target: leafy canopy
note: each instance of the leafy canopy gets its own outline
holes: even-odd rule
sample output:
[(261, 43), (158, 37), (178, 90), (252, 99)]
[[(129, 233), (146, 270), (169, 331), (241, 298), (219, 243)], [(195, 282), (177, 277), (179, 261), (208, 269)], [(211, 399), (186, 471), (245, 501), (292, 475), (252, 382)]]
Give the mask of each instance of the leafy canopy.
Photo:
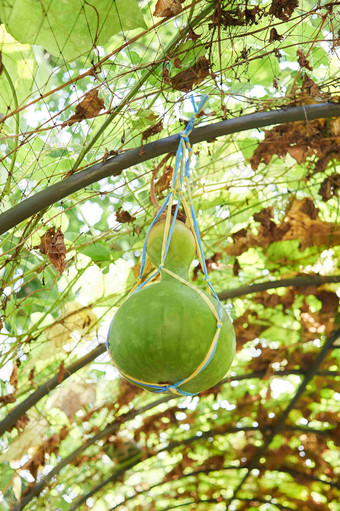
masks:
[[(334, 117), (255, 128), (195, 144), (192, 165), (193, 198), (211, 279), (234, 323), (238, 350), (230, 373), (219, 385), (193, 398), (149, 395), (120, 378), (105, 351), (104, 343), (112, 316), (132, 286), (139, 272), (142, 243), (156, 208), (169, 189), (174, 157), (172, 153), (133, 166), (67, 196), (68, 176), (136, 147), (180, 132), (193, 111), (188, 96), (210, 95), (197, 126), (250, 114), (339, 101), (339, 56), (340, 34), (338, 2), (303, 0), (242, 1), (138, 0), (58, 1), (8, 0), (0, 5), (0, 214), (53, 185), (65, 181), (65, 197), (12, 228), (1, 237), (0, 254), (1, 303), (0, 400), (0, 509), (60, 510), (173, 509), (339, 511), (339, 341), (334, 333), (339, 326), (339, 190), (340, 120)], [(190, 273), (196, 285), (204, 288), (203, 275), (197, 259)], [(9, 413), (19, 405), (13, 422)], [(36, 400), (24, 404), (31, 394)]]

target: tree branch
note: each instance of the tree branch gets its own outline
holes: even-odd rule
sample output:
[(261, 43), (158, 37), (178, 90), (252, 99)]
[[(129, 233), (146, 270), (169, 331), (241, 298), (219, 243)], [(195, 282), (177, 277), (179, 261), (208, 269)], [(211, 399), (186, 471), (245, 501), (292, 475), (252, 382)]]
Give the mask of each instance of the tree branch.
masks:
[[(14, 407), (2, 421), (0, 421), (0, 436), (13, 427), (18, 420), (32, 407), (42, 398), (73, 374), (94, 360), (106, 351), (105, 343), (101, 343), (93, 350), (88, 354), (66, 367), (62, 379), (58, 380), (59, 374), (57, 374), (49, 380), (43, 384), (34, 392), (18, 405)], [(262, 378), (266, 373), (266, 371), (256, 371), (256, 372), (226, 377), (217, 384), (220, 385), (233, 381), (240, 381), (245, 379), (258, 378)], [(283, 370), (274, 372), (272, 376), (285, 376), (290, 374), (303, 375), (306, 373), (302, 370), (297, 369), (295, 370)], [(333, 377), (338, 376), (338, 371), (324, 371), (317, 373), (320, 375)]]
[(221, 291), (218, 295), (220, 300), (224, 300), (262, 291), (284, 287), (296, 287), (319, 286), (326, 283), (335, 283), (340, 282), (340, 275), (331, 275), (327, 276), (317, 275), (307, 275), (303, 276), (297, 276), (297, 277), (259, 283), (228, 290)]
[[(278, 467), (278, 468), (267, 470), (269, 472), (280, 472), (287, 473), (295, 477), (297, 476), (306, 478), (306, 479), (340, 489), (340, 483), (338, 482), (327, 481), (314, 476), (297, 470), (284, 467)], [(244, 469), (248, 467), (243, 465), (241, 466), (225, 466), (221, 468), (212, 467), (208, 467), (192, 471), (182, 475), (174, 480), (174, 483), (186, 478), (196, 476), (202, 474), (210, 474), (211, 472), (215, 472)], [(172, 481), (162, 481), (159, 483), (155, 484), (144, 490), (139, 491), (124, 500), (110, 509), (109, 511), (113, 511), (126, 504), (127, 501), (130, 501), (141, 495), (151, 491), (155, 488), (162, 486)], [(73, 511), (89, 498), (95, 493), (94, 490), (85, 495), (75, 503), (69, 511)], [(250, 500), (256, 501), (258, 499), (254, 498)], [(116, 480), (116, 478), (114, 479), (111, 475), (111, 480)], [(98, 490), (102, 488), (98, 488)]]
[[(24, 220), (54, 203), (83, 188), (108, 176), (119, 176), (123, 170), (156, 157), (176, 150), (180, 139), (180, 135), (173, 135), (127, 151), (107, 160), (91, 166), (70, 176), (27, 199), (0, 215), (0, 234), (4, 233)], [(197, 128), (192, 131), (190, 139), (192, 145), (226, 135), (261, 127), (299, 121), (310, 121), (316, 119), (340, 116), (340, 104), (328, 103), (306, 105), (268, 112), (260, 112), (231, 119)]]
[(229, 509), (230, 505), (236, 498), (243, 485), (250, 475), (252, 470), (257, 467), (261, 457), (262, 457), (274, 438), (283, 428), (287, 419), (289, 414), (305, 390), (308, 384), (316, 374), (320, 366), (332, 348), (333, 343), (340, 337), (340, 328), (333, 331), (327, 339), (320, 350), (319, 354), (306, 372), (305, 376), (289, 404), (283, 412), (260, 448), (250, 461), (247, 473), (244, 476), (234, 491), (233, 495), (229, 501), (227, 506), (226, 511)]
[(26, 411), (36, 404), (40, 399), (46, 395), (59, 384), (64, 381), (77, 371), (82, 368), (95, 359), (101, 354), (105, 352), (106, 348), (103, 343), (97, 346), (96, 348), (86, 355), (65, 368), (62, 379), (58, 380), (59, 375), (57, 374), (49, 380), (43, 384), (34, 392), (18, 405), (10, 411), (6, 417), (0, 422), (0, 436), (14, 425)]
[[(119, 468), (110, 476), (96, 485), (95, 487), (76, 501), (69, 511), (73, 511), (109, 483), (113, 482), (127, 470), (134, 467), (142, 461), (152, 458), (162, 452), (169, 452), (182, 445), (189, 445), (195, 441), (199, 442), (208, 437), (214, 437), (216, 436), (248, 431), (260, 431), (263, 433), (266, 431), (270, 431), (271, 427), (270, 425), (261, 428), (257, 426), (251, 426), (237, 427), (228, 425), (224, 428), (217, 428), (204, 432), (199, 437), (196, 435), (177, 442), (171, 442), (165, 447), (147, 457), (141, 457), (132, 463), (128, 463), (130, 459), (126, 460), (126, 464), (125, 468)], [(285, 426), (285, 429), (292, 431), (301, 431), (308, 434), (309, 433), (318, 434), (324, 436), (329, 435), (334, 429), (318, 430), (303, 426), (293, 425), (291, 426)], [(208, 469), (204, 469), (182, 476), (184, 477), (205, 471)], [(244, 466), (240, 466), (238, 467), (226, 467), (227, 470), (232, 469), (237, 469), (248, 468)], [(123, 504), (119, 504), (110, 510), (111, 511)], [(213, 468), (209, 471), (215, 471), (220, 469)], [(333, 483), (329, 486), (333, 486), (337, 483)], [(158, 484), (154, 486), (160, 486), (159, 482)], [(327, 482), (325, 481), (319, 480), (322, 482)]]
[(38, 496), (45, 487), (49, 485), (49, 481), (56, 475), (66, 466), (72, 462), (76, 457), (80, 455), (82, 451), (86, 449), (100, 440), (116, 432), (120, 428), (123, 423), (133, 419), (138, 415), (144, 413), (149, 410), (174, 398), (174, 396), (169, 395), (152, 402), (138, 409), (132, 410), (119, 417), (119, 419), (111, 423), (103, 430), (91, 437), (66, 457), (61, 460), (52, 470), (42, 477), (41, 481), (35, 484), (29, 492), (20, 501), (13, 504), (11, 511), (21, 511), (33, 498)]

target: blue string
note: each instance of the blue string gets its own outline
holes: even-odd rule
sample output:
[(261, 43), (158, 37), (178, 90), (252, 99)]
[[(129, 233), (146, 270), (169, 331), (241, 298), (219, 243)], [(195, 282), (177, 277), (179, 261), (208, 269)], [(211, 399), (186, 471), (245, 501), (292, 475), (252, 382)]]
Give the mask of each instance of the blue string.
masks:
[[(176, 152), (176, 160), (171, 191), (167, 196), (163, 204), (148, 229), (144, 241), (142, 255), (141, 268), (139, 278), (142, 278), (145, 266), (146, 258), (146, 246), (149, 233), (165, 209), (175, 188), (179, 170), (180, 168), (180, 183), (179, 196), (175, 211), (169, 232), (164, 257), (164, 262), (168, 252), (181, 200), (181, 193), (184, 174), (189, 180), (190, 176), (190, 169), (191, 145), (189, 137), (194, 125), (196, 119), (196, 115), (201, 109), (209, 97), (204, 94), (197, 107), (193, 96), (190, 97), (195, 112), (190, 118), (186, 128), (180, 134), (180, 139), (178, 148)], [(204, 370), (211, 361), (216, 351), (222, 325), (222, 317), (223, 307), (209, 279), (196, 217), (192, 204), (190, 204), (190, 208), (192, 216), (194, 228), (201, 255), (205, 280), (218, 303), (219, 310), (218, 315), (220, 322), (217, 326), (218, 332), (217, 340), (213, 350), (209, 358), (198, 374)], [(143, 387), (147, 387), (155, 393), (159, 393), (174, 390), (185, 396), (194, 396), (197, 394), (186, 392), (178, 388), (186, 379), (183, 379), (176, 383), (165, 386), (161, 386), (156, 384), (150, 384), (142, 383)], [(154, 278), (163, 269), (161, 264), (159, 267), (151, 276), (138, 286), (134, 293), (142, 288), (148, 282)], [(184, 140), (185, 148), (189, 152), (185, 160), (183, 169), (182, 161), (185, 156), (183, 152), (183, 142)], [(110, 327), (105, 345), (109, 350)], [(128, 378), (132, 383), (140, 384), (138, 381), (129, 376)]]
[(147, 239), (149, 234), (151, 230), (164, 210), (169, 201), (169, 200), (172, 193), (171, 191), (166, 198), (164, 202), (159, 211), (152, 222), (147, 231), (143, 246), (142, 254), (141, 269), (139, 277), (141, 279), (144, 271), (146, 259), (146, 249)]
[(181, 195), (179, 195), (179, 199), (177, 203), (175, 211), (172, 222), (170, 228), (167, 241), (164, 257), (164, 262), (166, 258), (166, 257), (169, 247), (173, 232), (177, 216), (180, 204), (181, 199)]

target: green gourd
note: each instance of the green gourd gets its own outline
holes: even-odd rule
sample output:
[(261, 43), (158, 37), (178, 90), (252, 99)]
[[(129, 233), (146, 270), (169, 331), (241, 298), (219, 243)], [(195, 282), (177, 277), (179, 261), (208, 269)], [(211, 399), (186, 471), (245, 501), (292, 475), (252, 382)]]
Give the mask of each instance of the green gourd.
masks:
[[(114, 361), (123, 374), (134, 379), (153, 384), (174, 384), (190, 376), (205, 358), (215, 335), (217, 323), (216, 319), (206, 302), (196, 291), (162, 270), (160, 282), (147, 285), (130, 296), (122, 305), (116, 313), (111, 324), (109, 338), (109, 347)], [(232, 324), (227, 313), (223, 310), (221, 331), (215, 353), (208, 365), (194, 378), (178, 387), (183, 392), (198, 393), (218, 383), (228, 371), (234, 356), (235, 348), (235, 336)], [(183, 222), (176, 220), (168, 252), (163, 266), (188, 282), (188, 269), (195, 255), (195, 241), (192, 232)], [(151, 261), (157, 268), (160, 264), (165, 220), (160, 220), (150, 231), (147, 241), (147, 253)], [(218, 303), (213, 297), (205, 294), (218, 312)], [(148, 390), (153, 390), (143, 385), (138, 384)]]

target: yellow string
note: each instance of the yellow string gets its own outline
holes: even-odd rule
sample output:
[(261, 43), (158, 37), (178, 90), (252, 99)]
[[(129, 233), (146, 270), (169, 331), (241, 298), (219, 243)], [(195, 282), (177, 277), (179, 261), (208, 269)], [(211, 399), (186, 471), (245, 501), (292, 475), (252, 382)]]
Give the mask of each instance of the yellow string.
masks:
[[(172, 186), (170, 198), (168, 203), (162, 244), (161, 261), (162, 271), (164, 271), (185, 285), (197, 292), (208, 306), (213, 314), (217, 322), (217, 328), (208, 351), (205, 357), (196, 370), (181, 382), (181, 386), (197, 376), (206, 364), (215, 348), (219, 337), (219, 328), (223, 325), (216, 310), (210, 300), (200, 289), (171, 271), (163, 267), (166, 247), (171, 223), (171, 217), (174, 194), (179, 187), (181, 170), (185, 168), (185, 147), (188, 151), (188, 158), (191, 159), (193, 151), (189, 142), (185, 142), (183, 138), (181, 140), (183, 150), (179, 170), (174, 183), (174, 169), (172, 172)], [(178, 200), (181, 198), (186, 215), (189, 222), (190, 229), (195, 239), (196, 250), (202, 269), (204, 268), (202, 256), (194, 227), (191, 210), (188, 205), (184, 197), (180, 193)], [(144, 385), (149, 385), (157, 387), (169, 387), (169, 384), (152, 383), (132, 377), (122, 371), (114, 359), (111, 352), (108, 350), (113, 364), (122, 375), (130, 381)], [(185, 176), (186, 187), (189, 198), (189, 204), (192, 205), (192, 198), (190, 182), (187, 176)], [(126, 299), (137, 289), (142, 280), (143, 274), (137, 280)], [(169, 390), (174, 394), (181, 395), (175, 388), (170, 386)], [(203, 105), (194, 116), (195, 119), (202, 110), (204, 105)], [(208, 292), (211, 293), (210, 287), (208, 285)]]
[(162, 244), (161, 259), (161, 265), (165, 264), (164, 263), (165, 252), (170, 228), (171, 220), (171, 216), (173, 200), (173, 191), (171, 191), (171, 193), (169, 201), (167, 207), (167, 211), (165, 225)]
[[(214, 350), (218, 340), (219, 336), (219, 329), (222, 324), (219, 318), (218, 314), (213, 305), (209, 299), (200, 289), (166, 268), (162, 268), (162, 271), (164, 271), (181, 282), (183, 284), (189, 287), (199, 294), (201, 297), (209, 307), (216, 319), (217, 323), (217, 328), (215, 333), (211, 344), (207, 353), (203, 360), (193, 373), (191, 374), (181, 382), (181, 386), (189, 381), (199, 374), (202, 369), (206, 364)], [(153, 383), (149, 382), (132, 377), (122, 371), (114, 359), (111, 352), (109, 350), (109, 354), (113, 364), (122, 375), (129, 380), (136, 383), (147, 385), (151, 385), (157, 387), (169, 387), (169, 384)], [(176, 389), (170, 387), (171, 392), (177, 395), (181, 395)]]

